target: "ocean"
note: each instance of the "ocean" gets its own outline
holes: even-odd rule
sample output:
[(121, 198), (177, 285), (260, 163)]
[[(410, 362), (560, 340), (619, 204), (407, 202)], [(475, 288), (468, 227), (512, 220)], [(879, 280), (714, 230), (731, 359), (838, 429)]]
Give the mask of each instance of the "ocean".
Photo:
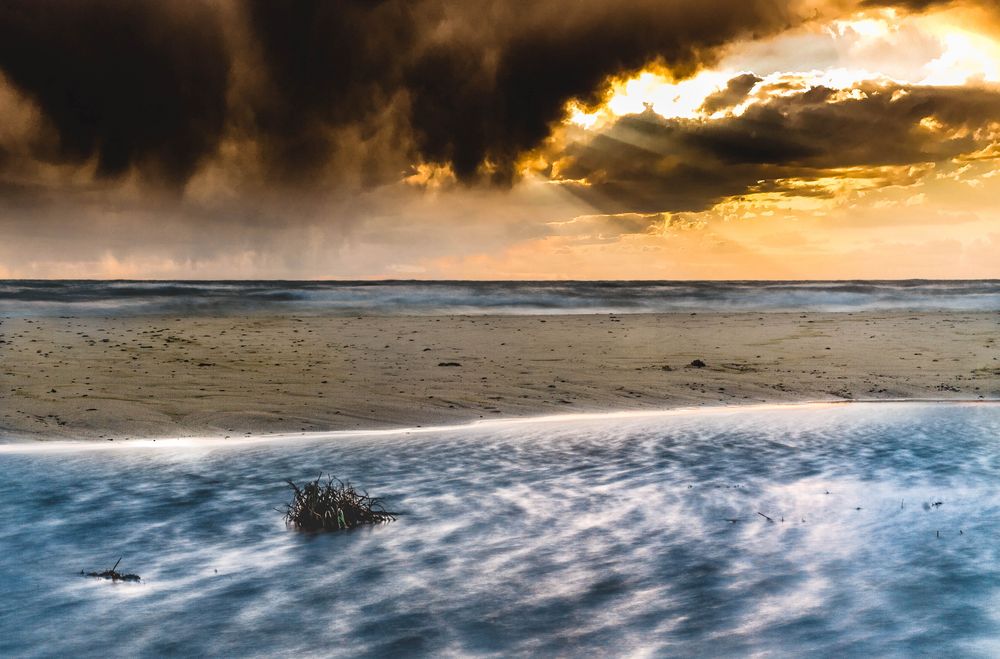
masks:
[(1000, 280), (952, 281), (791, 281), (669, 282), (643, 281), (575, 282), (341, 281), (138, 281), (0, 280), (0, 316), (177, 314), (181, 315), (216, 314), (533, 314), (695, 312), (816, 311), (846, 312), (872, 310), (950, 311), (1000, 311)]
[[(503, 421), (451, 429), (311, 435), (243, 441), (206, 440), (117, 443), (11, 444), (0, 447), (0, 656), (538, 656), (998, 656), (1000, 640), (1000, 405), (886, 403), (705, 410)], [(326, 473), (349, 479), (400, 512), (398, 522), (315, 536), (286, 528), (279, 510), (291, 497), (285, 478), (301, 482)], [(113, 584), (79, 574), (108, 568), (121, 557), (120, 571), (139, 573), (142, 582)]]

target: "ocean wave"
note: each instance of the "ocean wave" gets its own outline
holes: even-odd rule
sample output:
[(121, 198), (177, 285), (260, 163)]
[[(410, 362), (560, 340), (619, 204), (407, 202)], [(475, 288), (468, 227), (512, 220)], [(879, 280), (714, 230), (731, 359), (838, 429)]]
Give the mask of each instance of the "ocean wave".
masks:
[(842, 312), (872, 310), (955, 311), (1000, 311), (1000, 280), (945, 281), (910, 281), (664, 282), (302, 282), (166, 281), (162, 282), (104, 281), (0, 281), (0, 315), (75, 315), (317, 313), (350, 315), (355, 314), (529, 314), (799, 311)]

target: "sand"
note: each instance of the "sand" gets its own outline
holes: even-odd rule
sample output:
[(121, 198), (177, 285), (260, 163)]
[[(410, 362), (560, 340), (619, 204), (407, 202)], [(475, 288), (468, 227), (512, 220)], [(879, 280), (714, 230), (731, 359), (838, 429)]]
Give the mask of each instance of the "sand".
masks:
[(1000, 399), (1000, 313), (867, 312), (863, 313), (670, 314), (545, 316), (345, 317), (317, 316), (66, 318), (7, 318), (0, 321), (0, 439), (92, 439), (188, 436), (235, 437), (265, 433), (425, 426), (503, 417), (560, 413), (825, 400), (956, 399)]

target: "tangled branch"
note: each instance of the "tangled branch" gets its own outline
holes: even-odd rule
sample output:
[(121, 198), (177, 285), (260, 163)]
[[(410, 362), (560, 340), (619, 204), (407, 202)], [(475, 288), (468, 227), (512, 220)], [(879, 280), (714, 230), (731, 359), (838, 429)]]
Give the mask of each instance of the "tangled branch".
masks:
[(321, 476), (313, 481), (308, 482), (301, 488), (291, 481), (286, 481), (294, 492), (293, 501), (286, 506), (285, 521), (301, 530), (312, 531), (335, 530), (353, 528), (362, 524), (372, 524), (383, 523), (395, 520), (397, 513), (386, 511), (380, 499), (371, 497), (364, 491), (359, 491), (349, 482), (345, 483), (331, 476), (324, 483)]

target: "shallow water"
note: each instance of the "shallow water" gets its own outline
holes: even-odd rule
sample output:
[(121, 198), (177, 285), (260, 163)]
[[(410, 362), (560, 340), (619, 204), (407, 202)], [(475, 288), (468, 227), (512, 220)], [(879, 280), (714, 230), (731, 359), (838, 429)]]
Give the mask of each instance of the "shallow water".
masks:
[(1000, 311), (1000, 280), (820, 281), (569, 281), (547, 282), (517, 281), (399, 281), (377, 282), (308, 281), (144, 281), (0, 280), (0, 316), (63, 315), (219, 314), (224, 313), (255, 314), (277, 313), (302, 314), (557, 314), (590, 313), (821, 311), (834, 312), (871, 310)]
[[(609, 654), (692, 656), (801, 655), (997, 656), (1000, 645), (1000, 409), (992, 405), (859, 404), (816, 408), (700, 413), (483, 426), (418, 434), (299, 439), (276, 443), (24, 452), (8, 446), (0, 458), (0, 656), (308, 655)], [(321, 536), (289, 531), (275, 510), (290, 498), (283, 480), (312, 478), (324, 470), (350, 478), (404, 513), (397, 523)], [(121, 569), (142, 575), (141, 584), (114, 584), (80, 576), (79, 570), (105, 569), (124, 553)]]

